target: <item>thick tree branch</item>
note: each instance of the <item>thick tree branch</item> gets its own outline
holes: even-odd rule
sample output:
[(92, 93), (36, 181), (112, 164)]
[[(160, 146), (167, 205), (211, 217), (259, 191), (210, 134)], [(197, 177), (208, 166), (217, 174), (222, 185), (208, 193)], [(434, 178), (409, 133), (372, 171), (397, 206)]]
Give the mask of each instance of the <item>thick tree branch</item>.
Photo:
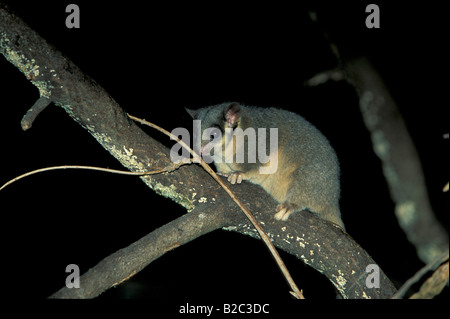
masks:
[(52, 295), (51, 298), (92, 298), (97, 296), (106, 290), (119, 284), (128, 279), (140, 271), (146, 266), (166, 253), (190, 241), (225, 225), (225, 215), (219, 210), (200, 211), (202, 209), (196, 209), (161, 227), (125, 248), (121, 249), (104, 259), (94, 267), (90, 269), (80, 277), (80, 289), (71, 289), (64, 287)]
[[(129, 119), (119, 106), (96, 82), (85, 75), (69, 60), (49, 45), (37, 34), (17, 18), (0, 7), (0, 52), (13, 64), (39, 89), (40, 95), (60, 106), (123, 165), (132, 171), (145, 171), (163, 168), (171, 164), (168, 149), (147, 135)], [(140, 177), (148, 186), (158, 193), (175, 201), (191, 212), (155, 231), (132, 245), (117, 252), (101, 262), (81, 277), (82, 290), (63, 288), (52, 297), (92, 297), (130, 277), (167, 251), (215, 229), (223, 227), (248, 235), (256, 236), (254, 230), (235, 204), (210, 176), (197, 166), (184, 166), (172, 173)], [(393, 294), (396, 290), (381, 270), (380, 274), (381, 284), (380, 289), (371, 289), (366, 286), (366, 266), (375, 263), (368, 254), (346, 234), (334, 226), (307, 213), (293, 215), (287, 223), (276, 222), (273, 218), (275, 203), (271, 197), (257, 186), (245, 183), (232, 189), (256, 215), (272, 238), (275, 245), (295, 255), (330, 279), (345, 298), (384, 298)]]

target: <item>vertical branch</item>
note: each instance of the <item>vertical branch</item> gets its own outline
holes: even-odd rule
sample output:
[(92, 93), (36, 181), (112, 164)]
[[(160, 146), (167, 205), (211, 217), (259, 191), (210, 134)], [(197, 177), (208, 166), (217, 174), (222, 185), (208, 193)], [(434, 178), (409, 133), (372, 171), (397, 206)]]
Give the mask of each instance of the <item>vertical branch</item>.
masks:
[[(419, 157), (398, 108), (379, 74), (372, 66), (367, 58), (352, 58), (356, 55), (350, 50), (341, 50), (339, 43), (335, 43), (327, 33), (322, 30), (324, 38), (328, 41), (331, 50), (336, 57), (340, 67), (346, 74), (347, 78), (355, 88), (359, 96), (359, 103), (364, 122), (371, 135), (373, 149), (382, 162), (383, 173), (388, 184), (391, 197), (395, 204), (395, 213), (401, 228), (403, 229), (409, 240), (416, 248), (419, 258), (427, 264), (448, 250), (448, 235), (435, 216), (430, 204), (423, 173)], [(306, 85), (316, 85), (331, 79), (340, 79), (339, 72), (333, 70), (321, 74), (309, 80)], [(311, 20), (318, 23), (317, 16), (315, 12), (310, 12)]]
[(419, 157), (400, 113), (388, 90), (379, 75), (366, 58), (360, 58), (346, 61), (345, 68), (359, 95), (360, 108), (366, 125), (371, 134), (373, 149), (382, 162), (383, 172), (389, 186), (389, 190), (395, 205), (395, 213), (401, 227), (406, 234), (409, 240), (416, 248), (419, 258), (427, 264), (448, 249), (448, 235), (435, 217), (434, 213), (431, 207), (426, 187), (423, 173)]

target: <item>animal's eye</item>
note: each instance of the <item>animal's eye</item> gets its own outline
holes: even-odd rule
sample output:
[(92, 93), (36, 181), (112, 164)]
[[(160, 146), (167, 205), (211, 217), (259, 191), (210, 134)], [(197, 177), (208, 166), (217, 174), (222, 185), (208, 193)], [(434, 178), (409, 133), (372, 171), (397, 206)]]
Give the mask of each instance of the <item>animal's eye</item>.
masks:
[(212, 129), (210, 133), (210, 141), (214, 140), (215, 139), (220, 136), (221, 133), (219, 128), (215, 127), (213, 128)]

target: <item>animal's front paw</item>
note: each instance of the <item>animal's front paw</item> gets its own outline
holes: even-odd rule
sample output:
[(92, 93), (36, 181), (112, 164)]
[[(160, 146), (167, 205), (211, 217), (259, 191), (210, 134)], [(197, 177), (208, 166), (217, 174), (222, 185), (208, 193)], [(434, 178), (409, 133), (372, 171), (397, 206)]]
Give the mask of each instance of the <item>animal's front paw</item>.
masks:
[(232, 184), (236, 184), (236, 183), (240, 184), (242, 182), (243, 178), (243, 173), (241, 172), (223, 173), (216, 172), (218, 173), (216, 174), (227, 177), (227, 180)]

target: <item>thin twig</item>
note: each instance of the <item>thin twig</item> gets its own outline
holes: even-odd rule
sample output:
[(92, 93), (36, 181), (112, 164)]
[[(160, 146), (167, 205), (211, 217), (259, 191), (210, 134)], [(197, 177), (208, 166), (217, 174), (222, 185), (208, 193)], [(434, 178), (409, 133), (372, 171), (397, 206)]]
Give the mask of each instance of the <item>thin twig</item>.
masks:
[(180, 139), (166, 130), (152, 123), (128, 114), (128, 117), (139, 123), (149, 126), (161, 132), (175, 140), (184, 148), (189, 151), (194, 158), (194, 161), (199, 162), (202, 167), (212, 176), (242, 210), (257, 230), (261, 238), (268, 248), (288, 283), (293, 291), (291, 294), (298, 299), (305, 299), (302, 293), (298, 288), (283, 261), (269, 238), (253, 215), (235, 195), (231, 190), (222, 180), (210, 167), (210, 166), (203, 161), (200, 156), (196, 153)]
[(17, 177), (9, 181), (0, 187), (0, 191), (2, 190), (11, 184), (21, 179), (35, 174), (44, 172), (48, 171), (66, 169), (78, 169), (93, 170), (111, 173), (126, 175), (131, 175), (138, 176), (158, 174), (166, 172), (170, 172), (178, 168), (180, 166), (191, 162), (185, 163), (181, 162), (179, 163), (173, 164), (165, 168), (158, 170), (142, 172), (134, 172), (118, 170), (98, 167), (88, 166), (70, 165), (56, 166), (43, 168), (28, 172)]
[(449, 255), (448, 250), (444, 255), (437, 258), (433, 261), (434, 262), (429, 263), (422, 268), (412, 277), (405, 282), (391, 298), (392, 299), (399, 299), (403, 297), (410, 287), (418, 281), (429, 271), (434, 270), (443, 262), (449, 259)]

